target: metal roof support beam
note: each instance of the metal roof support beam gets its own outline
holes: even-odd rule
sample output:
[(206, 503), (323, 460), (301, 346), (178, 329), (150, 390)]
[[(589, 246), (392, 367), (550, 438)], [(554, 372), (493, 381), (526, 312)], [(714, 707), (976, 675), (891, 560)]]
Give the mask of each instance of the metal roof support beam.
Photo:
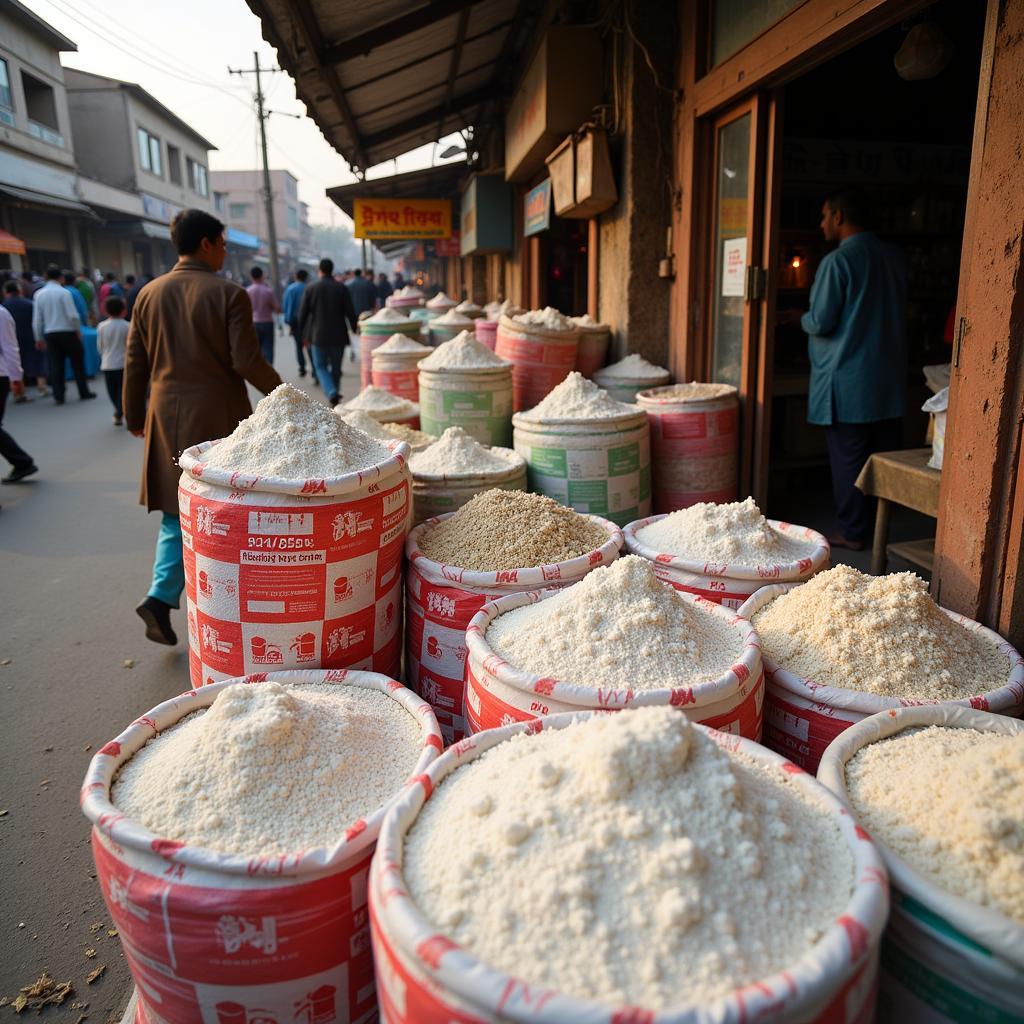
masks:
[[(437, 124), (437, 115), (435, 110), (429, 110), (414, 116), (405, 121), (388, 127), (380, 132), (365, 136), (363, 142), (367, 149), (371, 149), (375, 146)], [(487, 86), (457, 97), (451, 101), (451, 110), (461, 111), (476, 107), (501, 95), (491, 86)]]
[[(353, 158), (349, 157), (349, 162), (355, 166), (364, 169), (370, 164), (360, 135), (357, 124), (346, 96), (336, 69), (332, 67), (323, 67), (322, 72), (324, 81), (339, 112), (352, 141)], [(315, 60), (317, 55), (323, 48), (323, 42), (315, 15), (308, 0), (293, 0), (294, 9), (297, 15), (298, 27), (309, 56)]]
[(321, 65), (339, 64), (354, 57), (363, 56), (380, 47), (458, 13), (481, 0), (432, 0), (427, 4), (377, 27), (343, 42), (321, 45), (315, 52)]
[(436, 136), (440, 139), (443, 122), (450, 111), (455, 83), (465, 41), (469, 17), (469, 9), (461, 11), (458, 19), (445, 93), (437, 125)]

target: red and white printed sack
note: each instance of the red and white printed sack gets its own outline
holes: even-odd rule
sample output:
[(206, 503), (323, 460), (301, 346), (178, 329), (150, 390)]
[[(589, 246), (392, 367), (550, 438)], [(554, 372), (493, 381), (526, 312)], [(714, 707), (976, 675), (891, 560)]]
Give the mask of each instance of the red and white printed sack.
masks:
[(411, 475), (407, 466), (409, 447), (405, 442), (389, 441), (390, 457), (375, 467), (335, 478), (299, 481), (250, 476), (205, 465), (198, 457), (216, 442), (205, 442), (182, 453), (179, 503), (185, 568), (191, 680), (194, 687), (270, 668), (349, 668), (377, 671), (396, 678), (400, 675), (403, 549), (412, 514)]
[[(81, 790), (81, 808), (93, 824), (92, 845), (98, 880), (138, 990), (137, 1024), (246, 1024), (301, 1021), (310, 1024), (360, 1024), (376, 1019), (377, 1007), (367, 908), (367, 873), (386, 805), (356, 822), (339, 821), (337, 844), (281, 856), (227, 855), (157, 835), (125, 816), (110, 801), (110, 786), (119, 768), (153, 737), (200, 708), (208, 707), (226, 686), (263, 682), (262, 675), (217, 684), (171, 698), (141, 717), (93, 756)], [(386, 692), (421, 722), (422, 751), (406, 786), (414, 783), (443, 747), (430, 706), (400, 684), (375, 673), (323, 670), (275, 672), (272, 679), (291, 684), (326, 682)]]

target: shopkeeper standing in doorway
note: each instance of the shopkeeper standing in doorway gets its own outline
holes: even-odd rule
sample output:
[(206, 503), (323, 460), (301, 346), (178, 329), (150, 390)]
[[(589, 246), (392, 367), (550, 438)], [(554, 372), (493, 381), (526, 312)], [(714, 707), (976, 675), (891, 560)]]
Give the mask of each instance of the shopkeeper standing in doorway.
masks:
[(870, 232), (866, 201), (859, 189), (845, 188), (829, 194), (822, 205), (821, 227), (826, 241), (839, 243), (837, 248), (826, 255), (818, 267), (810, 293), (810, 309), (804, 313), (789, 311), (779, 316), (782, 323), (797, 323), (809, 336), (810, 379), (807, 421), (825, 427), (839, 528), (828, 537), (831, 545), (859, 550), (865, 546), (870, 530), (868, 499), (854, 486), (858, 475), (871, 453), (902, 448), (902, 419), (905, 410), (907, 366), (906, 323), (906, 272), (902, 252)]

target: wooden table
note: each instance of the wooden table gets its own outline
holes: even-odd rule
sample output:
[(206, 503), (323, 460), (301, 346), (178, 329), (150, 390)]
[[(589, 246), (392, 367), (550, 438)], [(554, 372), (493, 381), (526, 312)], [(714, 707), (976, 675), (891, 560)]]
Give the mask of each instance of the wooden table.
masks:
[(888, 546), (891, 504), (895, 503), (937, 519), (939, 500), (940, 472), (926, 466), (932, 453), (931, 447), (879, 453), (871, 455), (856, 480), (856, 486), (866, 495), (878, 498), (871, 566), (872, 574), (879, 575), (885, 573), (889, 551), (920, 567), (930, 571), (934, 549), (934, 538)]

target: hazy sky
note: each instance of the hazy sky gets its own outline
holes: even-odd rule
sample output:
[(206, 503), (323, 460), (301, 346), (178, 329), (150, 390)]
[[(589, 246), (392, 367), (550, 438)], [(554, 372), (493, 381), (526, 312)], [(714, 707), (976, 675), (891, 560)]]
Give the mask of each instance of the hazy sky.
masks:
[[(77, 44), (78, 52), (62, 54), (62, 62), (68, 66), (138, 83), (219, 148), (210, 154), (211, 169), (242, 169), (260, 166), (257, 118), (253, 107), (254, 79), (228, 75), (228, 67), (253, 67), (253, 51), (259, 52), (261, 66), (276, 66), (275, 50), (262, 39), (260, 21), (242, 0), (90, 0), (32, 0), (32, 10)], [(310, 205), (311, 222), (342, 223), (345, 215), (324, 195), (325, 188), (355, 180), (345, 160), (326, 142), (312, 119), (271, 116), (267, 124), (271, 168), (286, 168), (299, 179), (299, 197)], [(278, 72), (263, 79), (268, 109), (305, 115), (289, 75)], [(433, 146), (425, 146), (397, 160), (399, 171), (430, 164)], [(395, 171), (391, 160), (370, 173), (371, 177)]]

